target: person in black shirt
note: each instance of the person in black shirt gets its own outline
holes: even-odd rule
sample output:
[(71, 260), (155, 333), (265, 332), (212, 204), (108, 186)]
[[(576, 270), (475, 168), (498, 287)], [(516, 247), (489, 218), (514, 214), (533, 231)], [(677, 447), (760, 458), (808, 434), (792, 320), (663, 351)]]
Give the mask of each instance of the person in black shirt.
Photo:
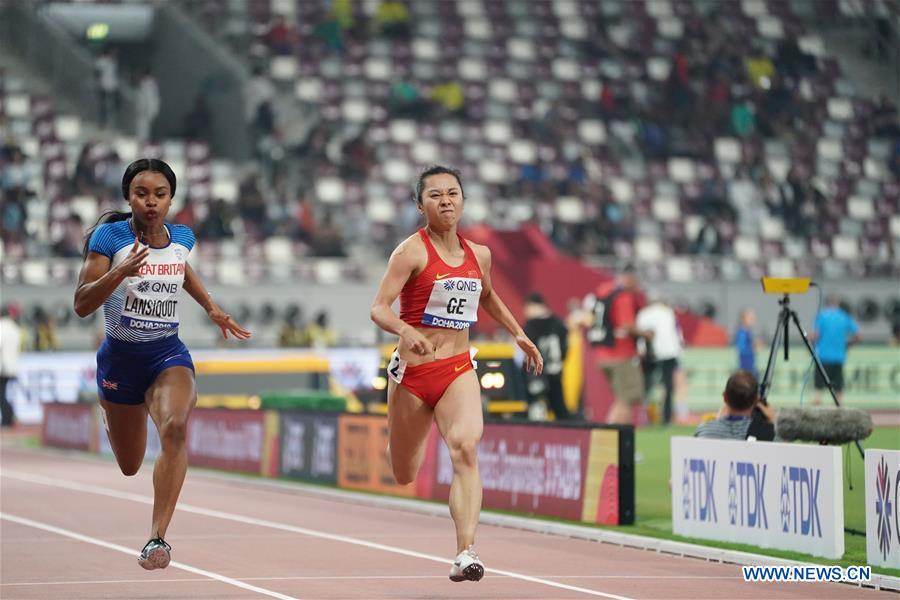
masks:
[(562, 389), (562, 368), (568, 349), (568, 331), (565, 325), (549, 308), (540, 294), (532, 291), (526, 298), (525, 311), (526, 322), (524, 328), (526, 335), (536, 343), (545, 361), (542, 375), (530, 376), (528, 384), (529, 402), (533, 403), (541, 396), (545, 397), (549, 407), (554, 413), (557, 420), (566, 420), (572, 418), (565, 404)]

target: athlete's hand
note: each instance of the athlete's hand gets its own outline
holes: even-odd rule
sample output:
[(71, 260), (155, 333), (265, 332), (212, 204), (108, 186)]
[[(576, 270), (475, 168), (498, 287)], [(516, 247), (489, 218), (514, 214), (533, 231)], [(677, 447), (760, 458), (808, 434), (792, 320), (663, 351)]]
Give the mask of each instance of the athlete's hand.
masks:
[(406, 331), (401, 336), (402, 342), (416, 354), (422, 356), (426, 356), (435, 352), (434, 346), (421, 332), (412, 327), (408, 327)]
[(136, 238), (134, 244), (123, 262), (115, 267), (123, 277), (129, 277), (140, 276), (140, 269), (146, 264), (146, 260), (149, 254), (149, 246), (141, 247), (138, 239)]
[(242, 328), (235, 322), (233, 318), (218, 306), (214, 304), (207, 312), (209, 318), (222, 330), (223, 339), (228, 339), (229, 332), (237, 339), (249, 339), (252, 335), (250, 331)]
[(541, 353), (535, 345), (526, 335), (522, 334), (515, 338), (517, 344), (526, 355), (526, 372), (530, 371), (537, 375), (541, 374), (543, 367), (543, 359)]

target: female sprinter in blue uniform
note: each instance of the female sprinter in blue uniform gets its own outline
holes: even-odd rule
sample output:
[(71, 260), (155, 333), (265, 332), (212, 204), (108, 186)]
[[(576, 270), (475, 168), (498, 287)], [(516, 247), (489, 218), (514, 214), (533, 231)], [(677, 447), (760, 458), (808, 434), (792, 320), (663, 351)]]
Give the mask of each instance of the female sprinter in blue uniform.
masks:
[[(482, 502), (482, 490), (477, 461), (477, 447), (484, 430), (480, 386), (475, 372), (474, 351), (470, 349), (468, 328), (476, 322), (479, 304), (511, 334), (526, 356), (528, 369), (539, 375), (544, 362), (536, 346), (531, 342), (492, 287), (490, 278), (491, 258), (489, 248), (466, 241), (456, 233), (465, 200), (458, 171), (437, 165), (424, 171), (417, 182), (415, 202), (427, 225), (401, 243), (392, 254), (371, 310), (371, 319), (384, 330), (400, 337), (399, 344), (388, 366), (389, 454), (394, 475), (399, 484), (412, 483), (423, 461), (426, 438), (434, 420), (449, 450), (454, 472), (449, 499), (450, 512), (456, 528), (457, 555), (450, 572), (451, 581), (480, 581), (485, 567), (472, 548)], [(400, 296), (400, 316), (396, 315), (390, 306)]]
[(135, 474), (142, 463), (146, 446), (148, 412), (160, 433), (161, 452), (153, 471), (154, 500), (150, 538), (139, 556), (139, 565), (148, 570), (167, 567), (172, 549), (164, 540), (186, 474), (187, 454), (185, 445), (186, 423), (196, 399), (193, 363), (189, 352), (178, 336), (178, 297), (183, 287), (204, 309), (226, 339), (229, 332), (240, 340), (252, 335), (215, 304), (186, 260), (196, 240), (190, 228), (165, 222), (176, 187), (176, 177), (167, 163), (156, 159), (139, 159), (127, 167), (122, 180), (122, 192), (131, 207), (131, 213), (107, 212), (88, 233), (84, 253), (85, 259), (74, 298), (75, 312), (82, 318), (104, 306), (106, 336), (97, 354), (97, 383), (109, 441), (121, 471), (128, 476)]

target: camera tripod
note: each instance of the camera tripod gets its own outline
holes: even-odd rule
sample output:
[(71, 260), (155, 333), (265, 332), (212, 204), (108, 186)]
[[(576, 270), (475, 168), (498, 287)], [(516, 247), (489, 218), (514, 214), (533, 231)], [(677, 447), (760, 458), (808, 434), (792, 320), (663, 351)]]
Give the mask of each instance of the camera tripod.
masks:
[[(785, 361), (789, 361), (789, 321), (793, 321), (808, 351), (814, 362), (817, 372), (824, 383), (836, 406), (840, 409), (841, 405), (835, 393), (831, 382), (820, 360), (816, 354), (806, 334), (801, 325), (796, 311), (791, 307), (789, 295), (785, 293), (779, 303), (781, 309), (772, 342), (765, 372), (759, 387), (759, 396), (762, 403), (767, 405), (767, 398), (774, 373), (776, 354), (779, 344), (783, 340)], [(854, 442), (862, 457), (864, 452), (858, 440)]]

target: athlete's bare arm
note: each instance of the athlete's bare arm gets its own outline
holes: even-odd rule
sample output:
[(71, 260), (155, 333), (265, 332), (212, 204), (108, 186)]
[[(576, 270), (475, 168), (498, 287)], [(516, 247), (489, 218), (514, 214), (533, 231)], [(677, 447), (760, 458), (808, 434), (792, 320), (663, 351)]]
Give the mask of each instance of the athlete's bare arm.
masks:
[(136, 238), (134, 244), (125, 260), (114, 267), (110, 268), (111, 261), (107, 256), (94, 252), (89, 252), (80, 274), (74, 297), (74, 310), (79, 317), (85, 317), (97, 310), (121, 283), (125, 278), (138, 275), (141, 268), (146, 262), (149, 252), (148, 246), (141, 247)]
[(239, 326), (234, 319), (215, 303), (198, 276), (189, 263), (185, 263), (185, 276), (183, 288), (207, 313), (209, 317), (222, 331), (223, 339), (227, 339), (229, 331), (236, 339), (247, 339), (251, 337), (251, 332)]
[(425, 266), (427, 259), (427, 254), (423, 245), (416, 240), (417, 236), (412, 236), (396, 247), (389, 260), (388, 265), (370, 310), (370, 317), (379, 327), (388, 332), (399, 336), (404, 344), (414, 353), (420, 355), (427, 355), (434, 352), (434, 345), (420, 332), (400, 319), (391, 307), (410, 278)]
[(490, 275), (491, 263), (491, 255), (489, 247), (469, 242), (478, 260), (482, 273), (482, 292), (479, 300), (480, 304), (490, 316), (508, 331), (515, 338), (517, 345), (526, 353), (526, 370), (532, 370), (536, 374), (541, 374), (543, 366), (543, 358), (534, 343), (527, 337), (519, 324), (493, 288)]

